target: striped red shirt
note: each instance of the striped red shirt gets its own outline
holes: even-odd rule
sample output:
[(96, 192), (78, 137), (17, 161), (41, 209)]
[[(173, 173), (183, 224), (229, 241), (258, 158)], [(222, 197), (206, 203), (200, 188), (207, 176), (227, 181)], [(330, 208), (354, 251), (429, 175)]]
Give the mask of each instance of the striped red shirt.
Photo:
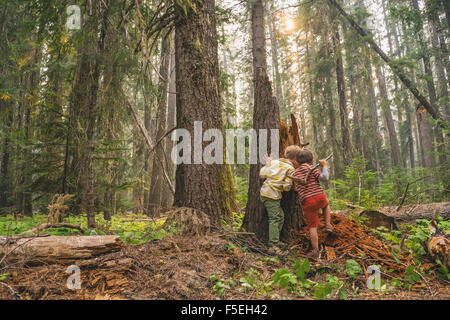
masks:
[[(303, 185), (299, 183), (295, 183), (295, 188), (298, 193), (299, 197), (302, 203), (306, 199), (316, 195), (323, 194), (324, 191), (320, 184), (319, 179), (321, 172), (317, 168), (312, 171), (306, 184), (307, 185)], [(293, 176), (299, 179), (306, 179), (307, 174), (311, 166), (308, 164), (303, 164), (298, 168), (294, 171)]]

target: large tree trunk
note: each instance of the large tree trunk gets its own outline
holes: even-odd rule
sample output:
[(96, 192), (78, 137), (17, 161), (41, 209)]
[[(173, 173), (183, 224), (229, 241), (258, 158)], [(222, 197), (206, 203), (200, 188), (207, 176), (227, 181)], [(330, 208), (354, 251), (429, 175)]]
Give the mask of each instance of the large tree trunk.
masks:
[[(251, 3), (252, 21), (252, 45), (253, 67), (253, 77), (255, 82), (259, 77), (259, 68), (261, 68), (267, 73), (266, 46), (265, 36), (264, 21), (264, 8), (261, 0), (256, 0)], [(255, 91), (255, 97), (257, 94)]]
[[(195, 9), (190, 8), (186, 16), (183, 9), (176, 4), (177, 15), (176, 34), (175, 40), (176, 44), (177, 122), (177, 128), (188, 130), (194, 138), (194, 121), (202, 121), (203, 130), (214, 129), (223, 130), (220, 95), (218, 52), (215, 12), (215, 0), (196, 0), (192, 2)], [(179, 164), (176, 170), (176, 187), (174, 205), (180, 207), (189, 207), (201, 210), (209, 215), (213, 224), (219, 225), (224, 216), (230, 214), (234, 205), (234, 191), (230, 172), (225, 164)], [(201, 147), (205, 147), (208, 143), (203, 143)]]
[(285, 110), (284, 105), (284, 101), (281, 80), (279, 63), (278, 54), (278, 46), (277, 31), (276, 26), (274, 22), (274, 15), (271, 15), (269, 19), (269, 27), (270, 35), (271, 49), (273, 69), (274, 71), (273, 81), (275, 85), (275, 89), (277, 100), (279, 104), (280, 108), (280, 113), (283, 114), (283, 110)]

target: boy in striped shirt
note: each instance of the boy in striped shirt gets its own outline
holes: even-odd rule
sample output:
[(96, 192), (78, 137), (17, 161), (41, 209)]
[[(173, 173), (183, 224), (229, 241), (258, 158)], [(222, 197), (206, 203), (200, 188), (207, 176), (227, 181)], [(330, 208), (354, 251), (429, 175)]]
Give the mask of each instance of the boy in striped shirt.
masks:
[(307, 224), (310, 233), (310, 237), (313, 250), (308, 255), (309, 258), (315, 259), (319, 258), (319, 250), (317, 229), (319, 226), (319, 217), (318, 215), (321, 208), (325, 216), (326, 226), (326, 231), (332, 233), (331, 216), (331, 211), (329, 206), (329, 202), (323, 189), (320, 184), (320, 181), (328, 181), (330, 176), (330, 171), (326, 160), (320, 160), (319, 165), (323, 168), (321, 173), (317, 168), (312, 170), (307, 181), (303, 184), (299, 182), (305, 180), (313, 164), (313, 155), (311, 151), (304, 149), (297, 154), (297, 162), (299, 166), (296, 169), (293, 174), (293, 178), (295, 182), (295, 187), (302, 205), (303, 211)]

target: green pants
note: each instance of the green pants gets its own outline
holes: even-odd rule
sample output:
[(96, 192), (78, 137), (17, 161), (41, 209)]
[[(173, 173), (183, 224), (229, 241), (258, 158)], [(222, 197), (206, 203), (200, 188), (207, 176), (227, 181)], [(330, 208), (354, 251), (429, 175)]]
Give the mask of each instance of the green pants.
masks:
[(280, 235), (284, 222), (284, 213), (281, 207), (281, 200), (276, 200), (261, 196), (261, 200), (266, 208), (268, 214), (269, 232), (269, 246), (274, 246), (279, 244)]

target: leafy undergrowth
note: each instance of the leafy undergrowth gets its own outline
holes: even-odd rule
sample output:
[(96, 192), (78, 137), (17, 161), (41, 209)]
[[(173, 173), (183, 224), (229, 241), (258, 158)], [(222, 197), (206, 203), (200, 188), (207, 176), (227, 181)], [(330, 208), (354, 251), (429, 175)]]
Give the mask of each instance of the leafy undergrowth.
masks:
[[(7, 275), (3, 281), (13, 288), (24, 299), (210, 299), (375, 299), (402, 299), (406, 298), (423, 299), (437, 298), (442, 299), (450, 298), (448, 287), (437, 280), (428, 282), (433, 290), (433, 294), (416, 278), (412, 278), (410, 286), (401, 286), (395, 283), (393, 279), (381, 276), (380, 290), (371, 290), (367, 288), (365, 275), (361, 265), (354, 260), (348, 259), (339, 263), (315, 262), (299, 257), (297, 252), (293, 251), (288, 256), (274, 257), (251, 251), (232, 242), (222, 235), (212, 234), (207, 236), (194, 238), (172, 235), (160, 240), (153, 240), (141, 245), (126, 246), (119, 252), (107, 254), (94, 259), (77, 262), (81, 269), (81, 290), (72, 290), (67, 288), (67, 265), (49, 265), (23, 268), (16, 266), (7, 270)], [(0, 288), (0, 299), (11, 299), (11, 293), (5, 288)], [(408, 274), (404, 280), (408, 280)]]
[[(87, 229), (87, 220), (86, 215), (69, 216), (64, 219), (64, 222), (75, 225), (80, 225), (80, 227), (86, 230), (83, 236), (112, 234), (119, 235), (124, 242), (128, 244), (141, 244), (150, 240), (161, 239), (166, 236), (175, 232), (174, 228), (164, 229), (162, 227), (166, 218), (152, 219), (145, 215), (133, 214), (126, 214), (116, 215), (112, 217), (111, 221), (106, 221), (101, 214), (96, 215), (97, 229)], [(18, 220), (15, 219), (14, 215), (8, 215), (0, 218), (0, 236), (10, 236), (19, 234), (29, 230), (39, 225), (47, 222), (47, 216), (43, 214), (34, 214), (33, 217), (24, 217)], [(81, 235), (77, 229), (64, 228), (45, 229), (46, 234), (62, 236), (77, 235)]]
[[(56, 264), (30, 267), (15, 265), (0, 270), (0, 281), (8, 285), (23, 299), (235, 299), (429, 299), (450, 299), (448, 281), (437, 276), (441, 271), (436, 263), (427, 259), (423, 254), (418, 262), (416, 257), (406, 259), (392, 251), (387, 265), (385, 256), (377, 260), (369, 254), (359, 254), (349, 249), (352, 245), (362, 250), (364, 243), (359, 247), (349, 241), (347, 233), (352, 232), (355, 236), (368, 237), (373, 241), (376, 234), (353, 222), (342, 220), (335, 228), (337, 232), (348, 232), (341, 236), (341, 242), (334, 240), (336, 257), (330, 259), (326, 251), (320, 261), (311, 261), (300, 256), (308, 247), (292, 246), (286, 255), (276, 257), (267, 255), (265, 250), (250, 238), (231, 232), (238, 226), (232, 221), (228, 224), (226, 233), (215, 233), (200, 237), (178, 235), (173, 227), (166, 230), (159, 228), (160, 221), (149, 221), (143, 216), (116, 216), (109, 227), (106, 223), (101, 228), (122, 235), (129, 243), (147, 241), (141, 244), (124, 246), (121, 251), (100, 256), (96, 258), (76, 262), (81, 269), (81, 290), (71, 290), (66, 285), (69, 275), (66, 271), (68, 266)], [(379, 282), (367, 282), (369, 275), (369, 262), (381, 270)], [(0, 285), (0, 299), (12, 299), (11, 291)], [(419, 222), (415, 233), (411, 233), (412, 240), (424, 231)], [(16, 225), (17, 233), (33, 225)], [(388, 241), (378, 238), (376, 243), (384, 247)], [(388, 269), (396, 262), (400, 266), (397, 271)], [(159, 236), (151, 236), (151, 232), (157, 232)], [(67, 219), (71, 224), (78, 221)], [(339, 245), (346, 250), (338, 251)], [(128, 237), (127, 231), (134, 236)], [(378, 255), (375, 250), (371, 255)], [(346, 225), (352, 226), (348, 231)]]

